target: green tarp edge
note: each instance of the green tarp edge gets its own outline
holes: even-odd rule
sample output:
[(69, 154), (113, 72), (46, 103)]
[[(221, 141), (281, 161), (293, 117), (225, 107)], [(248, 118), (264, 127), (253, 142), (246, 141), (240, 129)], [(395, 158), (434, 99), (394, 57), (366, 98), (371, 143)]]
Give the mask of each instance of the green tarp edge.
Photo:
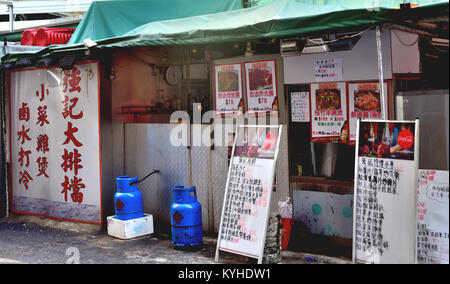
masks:
[(93, 40), (97, 40), (119, 36), (121, 36), (133, 29), (150, 22), (182, 18), (206, 14), (235, 10), (243, 8), (241, 0), (221, 0), (219, 1), (203, 0), (115, 0), (113, 1), (93, 1), (78, 27), (72, 36), (68, 44), (73, 44), (82, 43), (84, 39), (89, 38)]
[[(340, 11), (308, 17), (280, 19), (276, 18), (250, 25), (243, 25), (237, 28), (223, 29), (213, 26), (209, 29), (203, 29), (166, 34), (162, 33), (141, 33), (106, 39), (98, 41), (97, 49), (121, 48), (155, 46), (170, 46), (216, 44), (218, 43), (272, 38), (287, 37), (299, 35), (305, 35), (342, 29), (360, 28), (383, 23), (400, 23), (405, 20), (417, 20), (425, 18), (447, 16), (449, 12), (448, 2), (428, 5), (412, 9), (406, 12), (396, 9), (387, 9), (381, 8), (376, 11), (369, 11), (365, 9)], [(58, 55), (86, 49), (82, 43), (68, 46), (52, 46), (35, 53), (11, 53), (2, 58), (2, 63), (10, 63), (29, 58), (38, 59), (53, 55)], [(168, 22), (183, 25), (183, 21), (189, 21), (197, 17), (189, 18), (157, 23), (163, 25)], [(224, 17), (227, 13), (220, 13), (216, 15), (205, 15), (210, 21), (214, 21), (214, 17)], [(243, 18), (247, 9), (242, 9)]]

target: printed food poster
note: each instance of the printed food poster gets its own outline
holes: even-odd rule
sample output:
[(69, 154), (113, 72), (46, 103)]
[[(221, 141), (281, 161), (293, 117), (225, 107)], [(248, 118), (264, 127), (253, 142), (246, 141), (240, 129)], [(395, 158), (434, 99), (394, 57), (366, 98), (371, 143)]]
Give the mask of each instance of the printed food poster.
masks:
[(242, 71), (241, 64), (227, 64), (225, 65), (215, 65), (216, 98), (215, 102), (216, 104), (216, 114), (235, 114), (238, 112), (244, 113), (244, 107), (242, 91)]
[(92, 61), (85, 63), (77, 63), (71, 71), (58, 68), (38, 68), (13, 71), (11, 75), (11, 146), (11, 177), (12, 195), (11, 206), (13, 212), (43, 216), (66, 220), (101, 224), (100, 134), (98, 61)]
[(346, 91), (346, 87), (345, 83), (322, 83), (318, 84), (311, 84), (311, 132), (312, 142), (347, 142), (348, 134), (347, 112)]
[(235, 145), (228, 177), (228, 184), (225, 192), (223, 212), (221, 222), (221, 229), (219, 234), (218, 249), (251, 257), (257, 258), (261, 256), (264, 243), (265, 232), (270, 204), (272, 188), (274, 181), (274, 170), (281, 131), (281, 127), (260, 126), (256, 127), (248, 126), (240, 126), (237, 132)]
[(416, 216), (416, 205), (417, 169), (418, 155), (415, 155), (415, 145), (417, 143), (416, 122), (386, 121), (360, 121), (358, 148), (356, 152), (357, 168), (355, 172), (354, 223), (354, 235), (353, 239), (354, 261), (364, 263), (391, 264), (410, 264), (415, 262)]
[[(382, 107), (384, 107), (387, 114), (387, 95), (385, 101), (384, 106), (382, 106), (381, 91), (378, 83), (374, 82), (370, 82), (368, 83), (348, 83), (348, 94), (349, 116), (349, 144), (355, 145), (356, 137), (356, 123), (358, 118), (362, 120), (367, 119), (373, 120), (382, 119)], [(388, 83), (384, 83), (384, 88), (385, 94), (388, 94)]]
[(272, 111), (278, 113), (277, 83), (276, 74), (276, 60), (265, 60), (267, 61), (248, 62), (244, 63), (246, 78), (247, 108), (249, 113), (264, 112), (268, 112)]
[(449, 264), (449, 172), (438, 170), (419, 170), (417, 194), (418, 194), (417, 211), (417, 263), (422, 264)]

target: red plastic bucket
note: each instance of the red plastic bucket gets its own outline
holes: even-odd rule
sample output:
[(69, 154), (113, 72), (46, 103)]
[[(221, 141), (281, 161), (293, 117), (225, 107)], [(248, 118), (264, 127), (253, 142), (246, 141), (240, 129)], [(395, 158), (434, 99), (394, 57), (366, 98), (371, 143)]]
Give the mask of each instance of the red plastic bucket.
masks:
[(294, 219), (292, 218), (281, 218), (282, 227), (281, 238), (281, 248), (282, 250), (286, 250), (287, 249), (289, 244), (292, 226)]

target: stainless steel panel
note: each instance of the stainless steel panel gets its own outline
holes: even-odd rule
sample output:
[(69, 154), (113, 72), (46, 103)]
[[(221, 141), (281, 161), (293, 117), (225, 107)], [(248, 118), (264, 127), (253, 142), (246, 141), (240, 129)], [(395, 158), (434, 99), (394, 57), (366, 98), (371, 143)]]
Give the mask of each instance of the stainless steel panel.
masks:
[(276, 177), (277, 187), (276, 192), (273, 193), (272, 197), (271, 208), (271, 212), (278, 212), (278, 201), (285, 201), (290, 196), (289, 185), (289, 173), (288, 150), (288, 143), (287, 126), (283, 125), (282, 133), (280, 140), (279, 151), (277, 159), (276, 172), (275, 171)]
[(396, 118), (402, 120), (411, 120), (420, 119), (419, 168), (424, 169), (428, 169), (449, 170), (449, 90), (431, 90), (433, 91), (399, 92), (396, 96)]
[(170, 141), (170, 136), (172, 129), (177, 125), (163, 124), (126, 124), (125, 129), (125, 174), (129, 176), (137, 176), (141, 178), (154, 169), (159, 169), (162, 173), (152, 176), (138, 185), (143, 194), (144, 209), (146, 213), (153, 214), (155, 222), (155, 231), (167, 231), (170, 227), (170, 206), (172, 202), (172, 188), (176, 185), (188, 185), (189, 179), (188, 150), (186, 146), (174, 147)]
[[(210, 147), (202, 145), (203, 146), (192, 146), (190, 150), (191, 154), (192, 168), (192, 185), (196, 186), (197, 192), (197, 198), (200, 203), (202, 207), (202, 224), (205, 231), (210, 231), (210, 218), (213, 214), (210, 210), (211, 175), (211, 169), (210, 165), (211, 159), (211, 154)], [(205, 125), (201, 125), (202, 134), (207, 126)], [(192, 126), (191, 134), (194, 135), (194, 126)]]
[(213, 198), (212, 207), (212, 211), (214, 215), (214, 232), (219, 232), (220, 220), (222, 212), (223, 201), (225, 192), (227, 178), (228, 172), (228, 147), (217, 147), (217, 145), (211, 153), (211, 163), (212, 185), (212, 200)]

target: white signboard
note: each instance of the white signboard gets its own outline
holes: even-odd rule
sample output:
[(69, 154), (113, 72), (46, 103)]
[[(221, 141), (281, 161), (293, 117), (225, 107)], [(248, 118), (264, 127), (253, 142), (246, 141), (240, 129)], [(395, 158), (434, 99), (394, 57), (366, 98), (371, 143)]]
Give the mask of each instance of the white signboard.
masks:
[(11, 162), (12, 212), (50, 217), (58, 219), (101, 224), (102, 217), (101, 206), (100, 139), (99, 86), (99, 63), (95, 61), (77, 63), (72, 70), (63, 71), (58, 67), (37, 68), (12, 71), (11, 76), (10, 124), (11, 130)]
[(271, 111), (278, 112), (277, 84), (276, 69), (276, 60), (263, 60), (265, 61), (247, 62), (244, 63), (246, 78), (247, 109), (250, 114), (258, 112), (269, 112)]
[[(353, 82), (347, 84), (348, 88), (349, 122), (349, 144), (354, 145), (356, 140), (356, 127), (357, 119), (365, 120), (369, 119), (371, 120), (384, 119), (382, 116), (382, 107), (386, 108), (386, 113), (388, 113), (387, 106), (388, 99), (386, 97), (384, 101), (384, 106), (382, 105), (381, 92), (378, 82)], [(384, 85), (385, 94), (389, 94), (388, 85), (388, 81)]]
[(309, 122), (310, 120), (310, 107), (309, 92), (292, 92), (291, 94), (290, 92), (291, 100), (291, 118), (292, 122)]
[(346, 83), (321, 83), (319, 84), (311, 84), (311, 138), (313, 142), (337, 142), (341, 140), (341, 132), (343, 131), (347, 118)]
[[(418, 122), (396, 121), (362, 121), (359, 125), (359, 134), (356, 146), (355, 173), (353, 252), (353, 258), (354, 262), (383, 264), (392, 263), (415, 263), (416, 201), (416, 184), (418, 153)], [(393, 138), (392, 134), (399, 131), (399, 136)]]
[(215, 91), (216, 97), (215, 101), (216, 105), (216, 113), (222, 115), (230, 114), (234, 114), (239, 111), (244, 112), (244, 105), (242, 91), (242, 69), (241, 64), (227, 64), (223, 65), (215, 65)]
[(224, 199), (221, 222), (216, 253), (216, 261), (218, 261), (220, 250), (255, 258), (262, 262), (266, 231), (270, 206), (272, 189), (274, 181), (274, 173), (282, 127), (278, 126), (239, 126), (238, 129), (230, 165)]
[(342, 58), (331, 58), (329, 59), (325, 59), (315, 60), (314, 71), (316, 82), (323, 82), (342, 81)]
[(449, 264), (449, 172), (436, 170), (419, 170), (418, 179), (418, 188), (417, 219), (418, 223), (417, 234), (417, 263), (424, 264)]

